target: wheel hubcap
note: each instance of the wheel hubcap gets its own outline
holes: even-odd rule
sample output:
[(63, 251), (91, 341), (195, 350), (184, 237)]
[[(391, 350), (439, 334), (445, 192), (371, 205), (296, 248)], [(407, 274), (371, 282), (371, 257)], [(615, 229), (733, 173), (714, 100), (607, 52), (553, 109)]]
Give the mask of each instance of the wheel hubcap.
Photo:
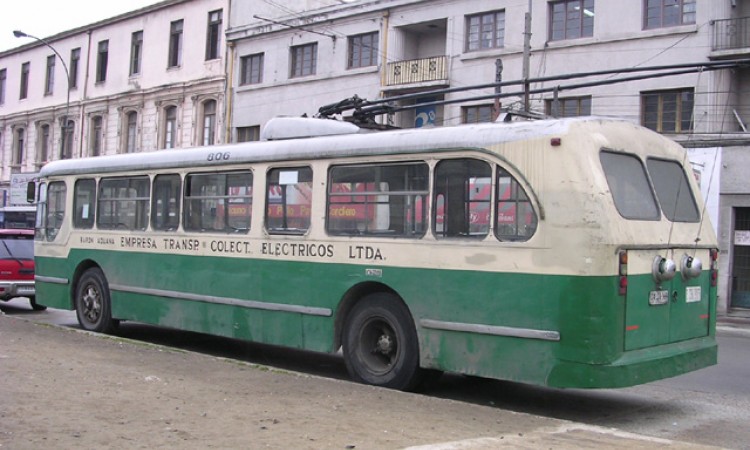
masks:
[(87, 320), (93, 323), (97, 321), (101, 313), (101, 297), (99, 291), (93, 286), (87, 286), (81, 298), (83, 309), (82, 313)]

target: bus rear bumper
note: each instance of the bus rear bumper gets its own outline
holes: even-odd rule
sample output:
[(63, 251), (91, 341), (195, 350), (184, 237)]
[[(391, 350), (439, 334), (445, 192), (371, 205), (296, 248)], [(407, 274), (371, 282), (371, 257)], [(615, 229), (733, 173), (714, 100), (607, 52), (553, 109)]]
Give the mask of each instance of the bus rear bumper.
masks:
[(547, 386), (563, 388), (616, 388), (627, 387), (676, 376), (717, 364), (718, 350), (715, 337), (707, 337), (626, 352), (621, 357), (609, 364), (589, 364), (564, 361), (554, 367), (547, 380)]

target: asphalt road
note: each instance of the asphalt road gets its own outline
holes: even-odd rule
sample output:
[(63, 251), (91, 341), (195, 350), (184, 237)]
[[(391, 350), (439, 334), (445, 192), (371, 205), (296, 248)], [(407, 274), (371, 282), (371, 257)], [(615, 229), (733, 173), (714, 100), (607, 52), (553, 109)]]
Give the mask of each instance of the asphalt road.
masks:
[[(560, 390), (499, 381), (445, 374), (425, 395), (452, 399), (463, 402), (612, 428), (653, 437), (739, 449), (750, 448), (750, 366), (750, 328), (719, 326), (719, 364), (693, 373), (636, 387), (616, 390)], [(131, 323), (124, 323), (118, 334), (122, 337), (331, 378), (346, 379), (347, 375), (342, 359), (335, 355), (322, 355)], [(49, 309), (44, 312), (32, 312), (26, 301), (18, 299), (8, 303), (0, 303), (0, 307), (6, 314), (24, 316), (30, 320), (77, 328), (74, 312)]]

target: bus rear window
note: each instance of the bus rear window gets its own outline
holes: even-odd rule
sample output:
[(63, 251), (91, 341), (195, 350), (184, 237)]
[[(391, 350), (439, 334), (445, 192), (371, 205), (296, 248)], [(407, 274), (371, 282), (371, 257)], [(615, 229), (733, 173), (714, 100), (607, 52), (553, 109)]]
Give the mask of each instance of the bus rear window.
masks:
[(633, 155), (606, 151), (601, 151), (600, 156), (601, 164), (616, 207), (621, 216), (627, 219), (640, 220), (658, 220), (660, 215), (646, 172), (639, 158)]
[(699, 218), (699, 212), (684, 170), (678, 162), (649, 158), (647, 162), (647, 167), (663, 212), (670, 221), (677, 222), (697, 222)]

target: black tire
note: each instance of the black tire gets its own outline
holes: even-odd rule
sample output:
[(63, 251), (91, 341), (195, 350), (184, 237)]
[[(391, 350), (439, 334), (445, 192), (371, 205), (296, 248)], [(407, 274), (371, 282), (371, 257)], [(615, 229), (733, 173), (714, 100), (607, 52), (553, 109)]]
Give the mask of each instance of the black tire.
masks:
[(404, 304), (393, 295), (379, 293), (369, 295), (356, 304), (347, 317), (343, 334), (343, 351), (346, 367), (352, 379), (358, 382), (400, 390), (414, 390), (421, 383), (424, 372), (419, 368), (419, 347), (418, 338), (412, 317)]
[(34, 311), (43, 311), (47, 309), (47, 306), (41, 305), (37, 303), (35, 295), (31, 297), (29, 297), (30, 305)]
[(102, 271), (98, 268), (90, 268), (81, 277), (76, 287), (75, 300), (75, 304), (78, 321), (82, 328), (89, 331), (104, 333), (111, 333), (115, 331), (118, 321), (112, 319), (111, 312), (111, 307), (110, 294), (107, 281)]

